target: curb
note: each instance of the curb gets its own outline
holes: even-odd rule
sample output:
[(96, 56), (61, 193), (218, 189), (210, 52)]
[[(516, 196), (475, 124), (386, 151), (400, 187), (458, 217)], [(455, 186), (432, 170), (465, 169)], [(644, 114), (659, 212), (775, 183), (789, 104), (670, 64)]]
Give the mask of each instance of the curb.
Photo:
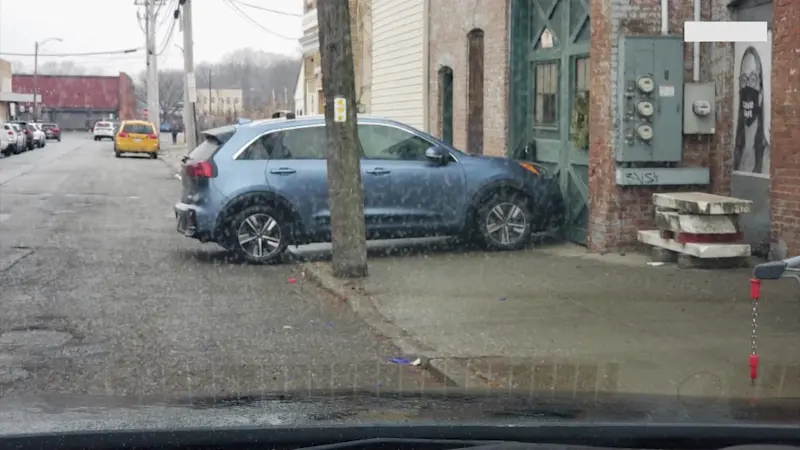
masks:
[(481, 379), (460, 364), (451, 361), (449, 365), (446, 357), (430, 356), (435, 350), (420, 342), (404, 329), (398, 326), (381, 314), (368, 295), (357, 292), (362, 288), (354, 284), (358, 281), (341, 281), (322, 270), (319, 263), (300, 263), (302, 275), (320, 288), (342, 301), (373, 330), (390, 340), (404, 355), (408, 355), (410, 359), (420, 358), (420, 367), (428, 372), (446, 386), (455, 387), (463, 385), (455, 380), (464, 380), (463, 384), (487, 386)]

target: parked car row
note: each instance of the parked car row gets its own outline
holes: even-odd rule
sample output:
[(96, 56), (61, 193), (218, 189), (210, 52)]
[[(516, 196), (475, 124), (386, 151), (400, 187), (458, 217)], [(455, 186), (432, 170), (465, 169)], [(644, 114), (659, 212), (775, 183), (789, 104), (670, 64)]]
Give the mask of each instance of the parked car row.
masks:
[(58, 125), (53, 123), (30, 122), (24, 121), (9, 121), (2, 124), (2, 132), (0, 132), (0, 152), (5, 156), (22, 153), (37, 148), (44, 148), (48, 139), (61, 140), (61, 131)]

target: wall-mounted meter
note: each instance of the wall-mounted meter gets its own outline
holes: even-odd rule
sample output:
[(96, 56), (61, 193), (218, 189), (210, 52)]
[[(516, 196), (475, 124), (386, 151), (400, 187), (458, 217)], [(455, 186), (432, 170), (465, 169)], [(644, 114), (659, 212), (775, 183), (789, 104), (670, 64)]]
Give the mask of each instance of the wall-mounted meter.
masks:
[(648, 141), (652, 140), (653, 136), (653, 130), (651, 126), (643, 124), (644, 125), (640, 125), (636, 128), (636, 132), (639, 138), (644, 141)]
[(643, 93), (647, 94), (652, 93), (655, 87), (654, 82), (652, 78), (648, 76), (642, 76), (636, 79), (637, 88)]
[(692, 105), (692, 110), (696, 115), (701, 116), (708, 116), (711, 112), (711, 105), (709, 101), (705, 100), (695, 100)]
[(684, 90), (684, 102), (683, 133), (688, 135), (709, 134), (714, 134), (716, 130), (716, 87), (714, 83), (686, 83)]
[(637, 103), (637, 110), (639, 114), (643, 117), (651, 117), (654, 112), (654, 107), (652, 103), (648, 101), (642, 101)]

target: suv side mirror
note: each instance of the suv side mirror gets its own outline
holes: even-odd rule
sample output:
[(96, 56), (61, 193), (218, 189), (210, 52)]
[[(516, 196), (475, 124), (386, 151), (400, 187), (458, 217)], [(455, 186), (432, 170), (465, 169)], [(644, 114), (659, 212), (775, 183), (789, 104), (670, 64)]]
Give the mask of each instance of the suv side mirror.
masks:
[(445, 148), (434, 146), (427, 149), (425, 153), (425, 157), (430, 161), (438, 165), (444, 165), (448, 163), (450, 156), (449, 152)]

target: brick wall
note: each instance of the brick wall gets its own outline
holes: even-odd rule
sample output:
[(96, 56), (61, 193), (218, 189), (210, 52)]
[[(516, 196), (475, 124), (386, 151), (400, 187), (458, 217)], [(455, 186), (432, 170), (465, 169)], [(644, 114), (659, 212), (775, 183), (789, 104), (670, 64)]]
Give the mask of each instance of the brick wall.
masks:
[(456, 148), (466, 149), (467, 114), (467, 33), (476, 28), (484, 30), (484, 154), (503, 156), (506, 151), (507, 126), (508, 46), (508, 0), (430, 0), (430, 7), (430, 26), (429, 49), (429, 79), (430, 87), (429, 103), (431, 134), (441, 137), (440, 95), (437, 71), (443, 66), (450, 66), (453, 71), (453, 141)]
[(120, 80), (118, 85), (119, 93), (119, 108), (117, 113), (120, 120), (125, 120), (137, 118), (137, 100), (135, 94), (133, 79), (127, 74), (122, 72), (119, 74)]
[(781, 258), (800, 254), (800, 152), (797, 147), (800, 140), (800, 72), (798, 68), (797, 55), (800, 50), (800, 6), (796, 0), (773, 0), (773, 9), (772, 86), (771, 105), (772, 109), (771, 124), (771, 201), (770, 205), (771, 227), (771, 250), (774, 257)]
[[(653, 227), (652, 194), (657, 191), (704, 190), (727, 195), (730, 190), (732, 119), (733, 48), (731, 44), (701, 44), (701, 81), (713, 81), (717, 83), (717, 134), (712, 136), (688, 137), (683, 139), (684, 154), (681, 166), (710, 167), (712, 186), (696, 186), (645, 188), (618, 187), (615, 183), (615, 152), (618, 137), (616, 103), (608, 99), (617, 99), (617, 43), (620, 35), (654, 35), (660, 33), (661, 11), (659, 0), (595, 0), (590, 2), (592, 33), (590, 68), (591, 78), (589, 173), (589, 247), (597, 252), (626, 247), (635, 243), (637, 230)], [(692, 0), (669, 0), (669, 34), (681, 35), (684, 20), (692, 20)], [(702, 20), (724, 21), (731, 20), (726, 6), (729, 0), (702, 0)], [(692, 44), (686, 44), (684, 52), (686, 81), (692, 80)]]

